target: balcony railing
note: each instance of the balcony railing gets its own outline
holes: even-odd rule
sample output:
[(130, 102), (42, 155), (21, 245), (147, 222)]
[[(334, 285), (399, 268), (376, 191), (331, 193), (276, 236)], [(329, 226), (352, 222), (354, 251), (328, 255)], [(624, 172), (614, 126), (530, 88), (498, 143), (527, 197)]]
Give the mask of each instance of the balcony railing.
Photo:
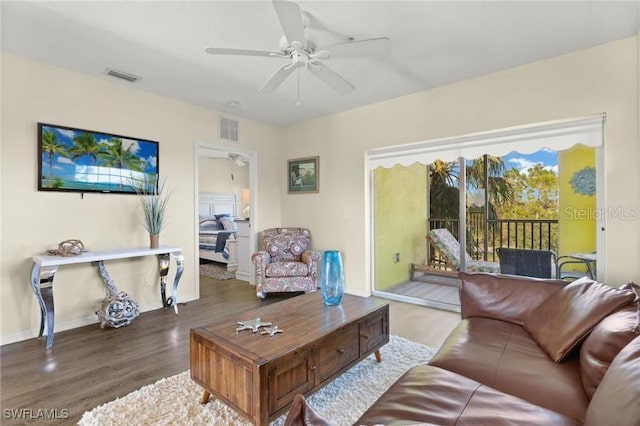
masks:
[[(467, 237), (466, 246), (467, 252), (474, 259), (479, 260), (498, 261), (496, 249), (500, 247), (553, 250), (557, 252), (558, 242), (558, 221), (553, 219), (493, 219), (485, 220), (484, 215), (470, 212), (467, 216)], [(429, 229), (446, 228), (459, 240), (459, 219), (442, 219), (434, 218), (429, 220)], [(435, 267), (444, 267), (445, 261), (437, 251), (429, 246), (429, 263)]]

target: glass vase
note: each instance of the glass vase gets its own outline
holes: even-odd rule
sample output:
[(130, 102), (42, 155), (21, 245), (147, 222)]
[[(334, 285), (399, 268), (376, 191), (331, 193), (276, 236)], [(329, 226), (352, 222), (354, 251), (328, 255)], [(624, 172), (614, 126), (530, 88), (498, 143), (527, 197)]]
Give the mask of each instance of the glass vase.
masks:
[(323, 253), (321, 268), (320, 281), (321, 289), (323, 300), (326, 305), (339, 305), (342, 299), (344, 290), (344, 276), (343, 265), (340, 252), (336, 250), (328, 250)]

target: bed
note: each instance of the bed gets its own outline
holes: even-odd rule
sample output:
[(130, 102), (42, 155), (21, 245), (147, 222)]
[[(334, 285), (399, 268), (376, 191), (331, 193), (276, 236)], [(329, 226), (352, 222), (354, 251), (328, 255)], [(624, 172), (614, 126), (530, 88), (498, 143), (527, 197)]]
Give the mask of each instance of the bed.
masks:
[(236, 195), (232, 193), (199, 193), (199, 258), (227, 264), (227, 271), (235, 271), (238, 265), (237, 240), (236, 234), (237, 226), (235, 220), (237, 208)]

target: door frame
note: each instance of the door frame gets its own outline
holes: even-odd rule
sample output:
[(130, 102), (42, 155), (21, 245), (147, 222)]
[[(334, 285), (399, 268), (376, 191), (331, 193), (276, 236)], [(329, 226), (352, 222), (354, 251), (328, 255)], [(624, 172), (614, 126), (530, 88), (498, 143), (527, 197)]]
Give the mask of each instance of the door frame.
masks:
[[(248, 158), (250, 199), (251, 225), (249, 229), (249, 236), (250, 252), (254, 252), (256, 247), (256, 235), (255, 230), (259, 229), (258, 220), (258, 211), (259, 207), (257, 202), (258, 196), (258, 155), (257, 151), (241, 148), (234, 144), (223, 142), (213, 142), (201, 141), (195, 140), (194, 145), (194, 227), (193, 237), (194, 253), (194, 265), (195, 271), (199, 271), (199, 240), (198, 236), (199, 232), (198, 202), (199, 198), (199, 162), (200, 158), (213, 157), (231, 154), (238, 154)], [(200, 293), (200, 278), (199, 273), (196, 273), (196, 293), (199, 299)], [(253, 271), (249, 271), (249, 283), (255, 285), (254, 275)]]

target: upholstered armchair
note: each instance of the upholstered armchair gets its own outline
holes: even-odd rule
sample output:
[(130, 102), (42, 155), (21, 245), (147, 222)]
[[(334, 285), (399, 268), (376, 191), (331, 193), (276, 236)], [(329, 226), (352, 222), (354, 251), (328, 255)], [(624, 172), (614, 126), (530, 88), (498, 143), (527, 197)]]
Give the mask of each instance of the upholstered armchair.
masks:
[(311, 292), (317, 290), (317, 281), (318, 265), (321, 259), (320, 252), (310, 250), (311, 239), (309, 230), (304, 228), (273, 228), (264, 230), (262, 235), (261, 250), (253, 254), (252, 259), (255, 266), (257, 297), (264, 298), (269, 292), (287, 292), (298, 291)]

